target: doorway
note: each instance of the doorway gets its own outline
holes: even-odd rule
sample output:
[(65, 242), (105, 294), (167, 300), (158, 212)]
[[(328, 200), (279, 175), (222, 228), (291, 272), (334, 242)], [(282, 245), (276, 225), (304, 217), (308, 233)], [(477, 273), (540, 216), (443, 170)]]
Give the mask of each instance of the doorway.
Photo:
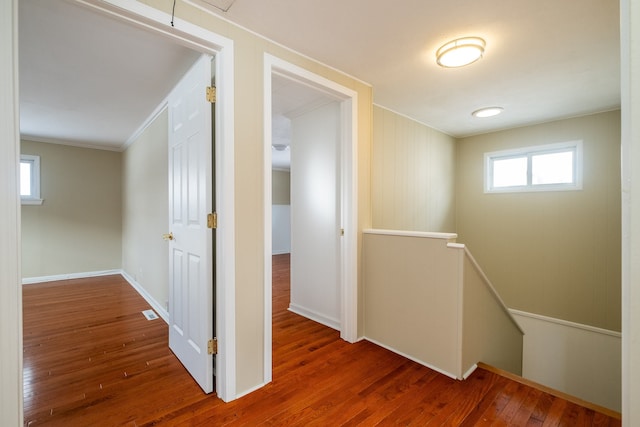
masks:
[[(273, 119), (272, 158), (274, 169), (272, 176), (272, 244), (275, 253), (282, 252), (285, 246), (289, 246), (291, 287), (288, 310), (335, 329), (340, 330), (340, 293), (339, 261), (341, 256), (340, 239), (340, 202), (339, 198), (340, 170), (339, 136), (340, 130), (339, 102), (325, 93), (290, 79), (274, 75), (272, 81), (272, 115)], [(275, 204), (285, 198), (282, 193), (286, 193), (287, 205)]]
[[(270, 55), (265, 55), (264, 92), (265, 135), (264, 155), (265, 231), (264, 261), (265, 269), (265, 343), (265, 383), (271, 382), (272, 348), (271, 320), (272, 270), (272, 162), (274, 150), (279, 151), (273, 136), (273, 123), (282, 108), (273, 106), (283, 103), (274, 87), (293, 86), (298, 100), (288, 99), (291, 123), (292, 141), (289, 148), (291, 155), (291, 221), (293, 225), (291, 232), (291, 272), (292, 278), (290, 310), (339, 330), (341, 338), (349, 342), (356, 342), (357, 290), (356, 257), (357, 221), (355, 197), (356, 141), (357, 94), (351, 90)], [(318, 270), (335, 285), (328, 293), (307, 279), (302, 287), (296, 284), (296, 275), (309, 277), (309, 270), (318, 267), (317, 256), (329, 261)], [(322, 231), (314, 233), (319, 215), (324, 217)], [(313, 243), (322, 240), (322, 246)]]
[[(215, 190), (215, 203), (218, 208), (218, 214), (223, 218), (216, 232), (216, 240), (219, 250), (215, 258), (217, 286), (215, 298), (217, 334), (220, 343), (216, 363), (216, 392), (221, 399), (227, 401), (235, 399), (235, 283), (234, 220), (233, 189), (234, 185), (233, 164), (233, 68), (232, 52), (233, 45), (230, 40), (191, 24), (183, 23), (180, 29), (168, 33), (166, 29), (170, 16), (154, 8), (143, 5), (138, 2), (126, 0), (118, 3), (89, 0), (79, 2), (82, 6), (125, 25), (140, 28), (148, 34), (161, 35), (170, 43), (176, 42), (193, 50), (216, 57), (215, 70), (218, 93), (218, 107), (215, 112), (216, 118), (215, 139), (220, 143), (216, 145), (215, 160), (216, 179)], [(166, 301), (159, 301), (163, 309)], [(226, 255), (224, 259), (220, 258), (223, 251)]]

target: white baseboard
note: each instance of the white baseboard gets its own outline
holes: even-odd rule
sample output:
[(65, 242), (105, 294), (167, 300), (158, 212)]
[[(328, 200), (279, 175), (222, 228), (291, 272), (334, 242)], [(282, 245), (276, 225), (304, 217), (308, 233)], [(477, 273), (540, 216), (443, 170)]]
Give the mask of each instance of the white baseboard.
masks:
[[(387, 345), (381, 343), (373, 339), (369, 338), (365, 336), (364, 339), (370, 342), (388, 350), (405, 358), (413, 361), (430, 369), (446, 376), (453, 379), (458, 379), (456, 375), (439, 368), (433, 365), (406, 354), (391, 347)], [(467, 373), (470, 375), (473, 371)], [(475, 366), (472, 368), (475, 369)]]
[(146, 301), (163, 320), (168, 324), (169, 322), (169, 314), (144, 288), (123, 270), (117, 269), (119, 270), (108, 270), (89, 272), (63, 274), (57, 275), (26, 278), (22, 278), (22, 284), (25, 285), (55, 281), (86, 278), (113, 275), (121, 275)]
[(291, 251), (287, 249), (277, 250), (279, 249), (275, 249), (272, 251), (272, 255), (276, 255), (289, 254), (290, 252)]
[(106, 270), (89, 272), (73, 273), (56, 275), (35, 277), (25, 278), (22, 279), (22, 284), (24, 285), (64, 280), (76, 279), (94, 277), (104, 276), (108, 275), (121, 274), (121, 270)]
[(463, 374), (462, 378), (465, 380), (478, 368), (477, 364), (473, 364), (469, 369), (468, 371)]
[(247, 395), (267, 385), (269, 383), (262, 383), (242, 392), (236, 395), (232, 400), (238, 399)]
[(169, 325), (169, 315), (168, 311), (159, 304), (145, 289), (142, 285), (141, 285), (128, 274), (121, 270), (120, 273), (125, 280), (141, 295), (160, 317)]
[(336, 319), (332, 319), (314, 311), (300, 306), (292, 303), (290, 303), (288, 310), (292, 312), (322, 324), (336, 330), (340, 331), (341, 329), (340, 321)]

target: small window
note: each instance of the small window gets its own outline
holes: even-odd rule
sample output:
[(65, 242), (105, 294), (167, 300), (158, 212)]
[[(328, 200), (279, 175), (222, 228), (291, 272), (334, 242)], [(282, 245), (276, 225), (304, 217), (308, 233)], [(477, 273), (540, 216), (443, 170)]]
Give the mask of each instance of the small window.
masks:
[(42, 204), (43, 201), (40, 197), (40, 157), (32, 155), (21, 155), (20, 164), (20, 192), (22, 204)]
[(504, 192), (582, 190), (582, 141), (572, 141), (570, 142), (532, 147), (513, 150), (485, 153), (485, 193)]

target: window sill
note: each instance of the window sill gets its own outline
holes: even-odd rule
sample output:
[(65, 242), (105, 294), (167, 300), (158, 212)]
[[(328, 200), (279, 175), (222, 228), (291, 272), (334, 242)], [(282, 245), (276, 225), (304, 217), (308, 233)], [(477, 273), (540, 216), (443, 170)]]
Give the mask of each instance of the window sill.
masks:
[(23, 198), (22, 200), (21, 198), (21, 205), (42, 205), (44, 201), (43, 199), (27, 199)]
[(486, 194), (493, 194), (516, 193), (526, 193), (547, 192), (570, 191), (579, 191), (583, 189), (581, 183), (576, 184), (556, 185), (523, 186), (519, 187), (506, 187), (490, 189), (483, 192)]

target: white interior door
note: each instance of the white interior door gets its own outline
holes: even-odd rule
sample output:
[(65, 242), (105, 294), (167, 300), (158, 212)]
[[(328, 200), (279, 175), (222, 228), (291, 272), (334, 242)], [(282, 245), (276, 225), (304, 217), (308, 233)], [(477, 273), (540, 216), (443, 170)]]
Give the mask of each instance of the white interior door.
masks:
[(213, 391), (213, 356), (208, 353), (208, 341), (213, 338), (213, 231), (207, 227), (207, 216), (212, 210), (212, 141), (211, 104), (207, 102), (205, 96), (206, 86), (211, 85), (211, 58), (204, 54), (183, 78), (169, 96), (168, 104), (169, 126), (169, 223), (171, 236), (169, 254), (169, 316), (170, 320), (169, 347), (206, 393)]

